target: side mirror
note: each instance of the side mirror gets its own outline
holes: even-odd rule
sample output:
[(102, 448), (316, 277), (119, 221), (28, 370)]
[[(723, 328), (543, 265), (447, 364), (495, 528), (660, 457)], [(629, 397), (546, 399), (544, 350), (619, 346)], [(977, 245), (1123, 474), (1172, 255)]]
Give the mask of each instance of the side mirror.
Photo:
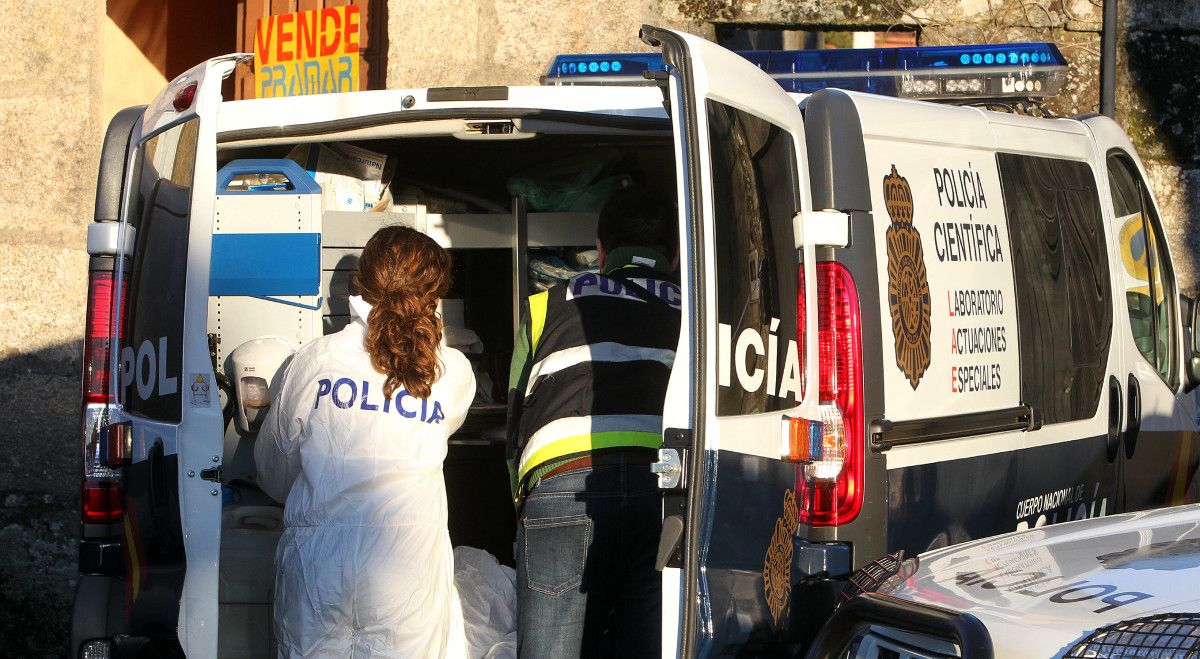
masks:
[(1180, 298), (1182, 314), (1186, 321), (1184, 330), (1185, 346), (1185, 376), (1184, 391), (1189, 392), (1200, 385), (1200, 303), (1181, 293)]

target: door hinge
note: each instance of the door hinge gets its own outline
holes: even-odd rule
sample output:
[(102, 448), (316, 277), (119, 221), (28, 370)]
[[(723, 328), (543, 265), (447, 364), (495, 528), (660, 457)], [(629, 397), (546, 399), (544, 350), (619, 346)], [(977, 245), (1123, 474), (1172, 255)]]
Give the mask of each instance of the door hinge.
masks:
[(200, 475), (201, 479), (216, 483), (221, 483), (223, 474), (221, 466), (219, 466), (201, 470)]

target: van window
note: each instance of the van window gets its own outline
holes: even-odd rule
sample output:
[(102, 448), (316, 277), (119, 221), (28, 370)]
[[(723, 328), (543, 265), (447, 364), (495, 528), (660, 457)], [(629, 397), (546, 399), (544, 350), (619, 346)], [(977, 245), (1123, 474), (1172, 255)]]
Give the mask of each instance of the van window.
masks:
[(1045, 424), (1092, 418), (1097, 409), (1106, 370), (1113, 315), (1105, 237), (1096, 181), (1087, 163), (1050, 158), (1000, 153), (997, 157), (1012, 249), (1020, 348), (1022, 401), (1040, 409)]
[(128, 218), (137, 231), (129, 283), (126, 325), (120, 362), (123, 401), (127, 412), (162, 421), (179, 422), (181, 410), (181, 381), (183, 329), (190, 200), (199, 120), (193, 119), (152, 138), (142, 145), (138, 159), (138, 191)]
[(799, 207), (795, 153), (792, 135), (777, 125), (710, 99), (707, 104), (712, 155), (714, 214), (715, 269), (717, 290), (719, 355), (717, 413), (722, 416), (771, 411), (794, 406), (800, 395), (803, 347), (796, 344), (796, 300), (799, 263), (792, 236), (791, 219)]
[(1173, 390), (1177, 383), (1174, 368), (1178, 350), (1173, 329), (1176, 325), (1174, 314), (1175, 284), (1171, 265), (1164, 249), (1166, 242), (1158, 216), (1133, 161), (1124, 153), (1116, 150), (1107, 157), (1107, 165), (1114, 212), (1116, 236), (1130, 324), (1134, 341), (1141, 353)]

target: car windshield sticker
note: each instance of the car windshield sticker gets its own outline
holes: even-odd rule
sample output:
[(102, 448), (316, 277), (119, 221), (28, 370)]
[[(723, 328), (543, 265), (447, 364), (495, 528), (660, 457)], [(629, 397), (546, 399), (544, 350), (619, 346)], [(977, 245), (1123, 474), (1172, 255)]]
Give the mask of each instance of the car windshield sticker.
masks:
[(931, 334), (931, 301), (921, 238), (913, 223), (914, 204), (911, 189), (906, 179), (900, 176), (894, 163), (890, 173), (883, 181), (886, 207), (891, 223), (886, 232), (887, 255), (888, 301), (891, 313), (897, 365), (915, 390), (930, 364)]

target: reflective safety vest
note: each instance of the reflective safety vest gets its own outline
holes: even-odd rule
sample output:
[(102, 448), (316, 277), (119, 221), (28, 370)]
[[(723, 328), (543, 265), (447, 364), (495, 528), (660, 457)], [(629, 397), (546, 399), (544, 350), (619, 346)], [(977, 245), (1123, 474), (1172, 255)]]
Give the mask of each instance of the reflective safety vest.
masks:
[(662, 440), (662, 410), (679, 334), (681, 292), (673, 276), (651, 267), (630, 263), (603, 274), (584, 273), (529, 298), (529, 310), (515, 345), (509, 392), (509, 452), (516, 484), (528, 487), (539, 475), (568, 460), (601, 450), (628, 447), (660, 448)]

